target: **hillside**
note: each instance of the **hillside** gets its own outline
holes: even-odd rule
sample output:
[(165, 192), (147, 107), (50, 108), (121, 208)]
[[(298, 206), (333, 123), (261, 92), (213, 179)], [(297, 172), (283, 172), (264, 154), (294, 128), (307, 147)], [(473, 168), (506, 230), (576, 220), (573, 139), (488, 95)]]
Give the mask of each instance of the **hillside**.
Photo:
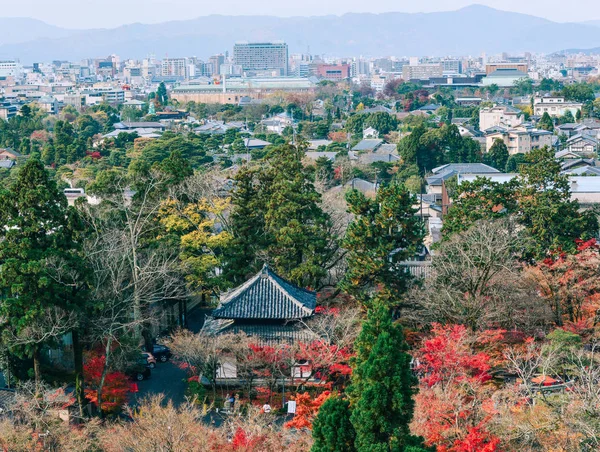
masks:
[(0, 37), (0, 58), (19, 58), (25, 63), (53, 59), (76, 60), (87, 57), (100, 57), (115, 53), (125, 58), (138, 58), (153, 54), (157, 56), (197, 56), (202, 58), (231, 49), (236, 40), (284, 40), (290, 45), (290, 52), (305, 52), (309, 47), (311, 53), (344, 56), (396, 56), (427, 55), (436, 56), (507, 52), (552, 52), (558, 49), (600, 46), (600, 34), (597, 26), (585, 24), (557, 23), (541, 18), (474, 5), (457, 11), (428, 13), (347, 14), (340, 16), (326, 16), (281, 18), (272, 16), (207, 16), (194, 19), (153, 24), (133, 24), (111, 29), (72, 31), (59, 29), (43, 37), (27, 32), (33, 39), (27, 42), (15, 43), (19, 36), (8, 32), (8, 40)]

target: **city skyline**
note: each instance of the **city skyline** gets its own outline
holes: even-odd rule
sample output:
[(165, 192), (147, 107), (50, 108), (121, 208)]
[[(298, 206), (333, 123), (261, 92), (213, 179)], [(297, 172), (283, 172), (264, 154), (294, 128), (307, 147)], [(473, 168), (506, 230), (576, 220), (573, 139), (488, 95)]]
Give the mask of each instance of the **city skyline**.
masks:
[(443, 0), (432, 0), (426, 4), (401, 1), (384, 0), (375, 5), (353, 0), (344, 1), (336, 0), (325, 3), (314, 0), (308, 0), (299, 4), (287, 3), (278, 5), (261, 1), (241, 4), (235, 0), (224, 0), (220, 2), (200, 5), (191, 0), (129, 0), (125, 2), (114, 0), (105, 0), (103, 8), (89, 15), (89, 8), (82, 8), (87, 4), (94, 6), (93, 2), (77, 0), (57, 0), (51, 3), (40, 0), (26, 0), (3, 5), (2, 17), (24, 17), (37, 19), (52, 25), (70, 29), (111, 28), (134, 23), (143, 23), (150, 24), (176, 20), (185, 20), (214, 14), (243, 16), (264, 15), (282, 17), (305, 16), (341, 15), (349, 13), (366, 13), (383, 14), (387, 12), (418, 13), (427, 13), (457, 10), (472, 5), (482, 5), (505, 11), (529, 14), (557, 22), (582, 22), (596, 19), (600, 21), (600, 5), (593, 0), (577, 0), (570, 3), (570, 8), (564, 9), (558, 1), (547, 2), (536, 0), (525, 2), (514, 0), (481, 0), (474, 2), (470, 0), (454, 0), (450, 3)]

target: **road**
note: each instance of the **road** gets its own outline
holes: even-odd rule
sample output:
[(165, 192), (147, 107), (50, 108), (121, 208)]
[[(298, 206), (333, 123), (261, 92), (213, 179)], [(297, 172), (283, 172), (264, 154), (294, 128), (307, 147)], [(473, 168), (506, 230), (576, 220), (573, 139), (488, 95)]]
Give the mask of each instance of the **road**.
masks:
[[(186, 380), (186, 372), (176, 366), (172, 361), (165, 363), (157, 363), (155, 369), (152, 369), (152, 375), (150, 379), (138, 383), (139, 392), (135, 394), (131, 394), (130, 400), (130, 404), (137, 405), (141, 399), (150, 395), (164, 394), (166, 401), (172, 401), (176, 407), (185, 402)], [(189, 313), (188, 320), (188, 327), (193, 333), (198, 333), (202, 327), (205, 315), (212, 311), (209, 309), (196, 309)]]
[(171, 401), (176, 407), (181, 405), (185, 400), (186, 380), (186, 372), (175, 365), (172, 361), (165, 363), (157, 363), (152, 372), (151, 378), (138, 383), (139, 393), (131, 394), (130, 401), (130, 405), (137, 405), (144, 397), (161, 393), (165, 395), (165, 401)]

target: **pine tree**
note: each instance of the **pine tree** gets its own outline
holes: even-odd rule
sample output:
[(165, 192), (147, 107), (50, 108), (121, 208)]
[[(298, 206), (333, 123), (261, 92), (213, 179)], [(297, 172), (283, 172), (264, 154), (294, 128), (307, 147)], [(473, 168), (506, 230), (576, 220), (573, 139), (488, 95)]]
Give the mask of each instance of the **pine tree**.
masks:
[(407, 351), (402, 328), (397, 324), (393, 323), (386, 294), (382, 294), (373, 300), (369, 309), (367, 319), (363, 324), (361, 332), (355, 344), (356, 356), (353, 363), (353, 371), (351, 385), (348, 390), (351, 400), (352, 411), (351, 420), (356, 432), (355, 447), (360, 452), (381, 452), (396, 451), (401, 452), (425, 450), (421, 448), (422, 439), (410, 435), (409, 425), (413, 416), (414, 404), (413, 397), (416, 392), (417, 380), (410, 367), (411, 358)]
[(356, 434), (350, 419), (351, 414), (349, 401), (336, 395), (332, 395), (323, 404), (319, 410), (318, 414), (312, 425), (312, 434), (314, 442), (311, 452), (352, 452), (356, 450), (354, 444)]
[(0, 192), (0, 290), (4, 296), (0, 303), (0, 318), (5, 317), (4, 331), (25, 340), (24, 355), (33, 358), (36, 383), (41, 380), (40, 361), (40, 351), (44, 341), (31, 334), (28, 329), (33, 327), (38, 331), (44, 328), (44, 323), (52, 309), (59, 308), (67, 312), (81, 310), (85, 307), (86, 269), (80, 254), (80, 232), (83, 228), (74, 209), (68, 208), (66, 199), (39, 160), (30, 159), (20, 171), (18, 177), (10, 189)]
[(264, 205), (262, 195), (259, 195), (259, 190), (257, 178), (257, 171), (253, 169), (243, 169), (235, 176), (235, 189), (232, 194), (231, 202), (233, 207), (229, 221), (230, 225), (229, 229), (233, 237), (231, 245), (226, 252), (227, 253), (224, 271), (226, 279), (237, 285), (241, 284), (253, 273), (259, 270), (261, 264), (257, 260), (257, 251), (266, 247), (264, 231)]
[(346, 197), (350, 212), (355, 215), (354, 221), (349, 225), (342, 245), (348, 250), (347, 258), (348, 268), (341, 285), (344, 290), (362, 300), (366, 300), (371, 292), (378, 286), (383, 286), (397, 298), (405, 291), (410, 280), (410, 275), (398, 268), (398, 263), (414, 256), (423, 239), (424, 232), (421, 220), (415, 215), (416, 211), (414, 207), (416, 200), (403, 185), (393, 181), (390, 185), (381, 187), (377, 193), (375, 199), (370, 199), (356, 190), (349, 192)]
[(506, 167), (507, 162), (509, 158), (509, 154), (508, 149), (504, 141), (500, 139), (496, 139), (490, 148), (489, 152), (484, 155), (484, 163), (485, 163), (501, 171), (503, 171)]
[(554, 123), (548, 112), (544, 112), (538, 124), (539, 128), (552, 132), (554, 129)]
[(258, 270), (266, 259), (283, 277), (301, 286), (315, 286), (324, 275), (324, 269), (334, 250), (329, 232), (330, 226), (329, 216), (322, 210), (320, 194), (316, 191), (311, 175), (303, 166), (304, 150), (300, 147), (285, 145), (271, 150), (264, 165), (240, 173), (236, 178), (236, 189), (232, 197), (233, 210), (229, 227), (234, 238), (233, 248), (239, 247), (228, 264), (228, 269), (235, 278)]
[(161, 82), (158, 87), (156, 93), (156, 97), (158, 101), (162, 106), (167, 105), (168, 101), (168, 96), (166, 87), (164, 83), (165, 82)]

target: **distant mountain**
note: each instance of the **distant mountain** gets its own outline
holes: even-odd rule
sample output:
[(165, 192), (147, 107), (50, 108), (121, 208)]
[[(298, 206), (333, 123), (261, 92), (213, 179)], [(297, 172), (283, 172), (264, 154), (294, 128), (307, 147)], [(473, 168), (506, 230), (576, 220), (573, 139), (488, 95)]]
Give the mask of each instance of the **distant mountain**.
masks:
[(600, 20), (589, 20), (591, 21), (586, 21), (582, 22), (583, 24), (595, 26), (600, 26)]
[(22, 62), (46, 61), (56, 59), (77, 60), (88, 57), (100, 57), (115, 53), (124, 58), (141, 58), (153, 53), (158, 57), (195, 56), (206, 58), (212, 54), (231, 50), (235, 42), (240, 40), (255, 41), (284, 40), (289, 44), (290, 52), (306, 52), (342, 56), (398, 56), (425, 55), (436, 56), (507, 52), (551, 52), (557, 49), (600, 46), (600, 29), (590, 24), (557, 23), (534, 16), (501, 11), (483, 6), (474, 5), (455, 11), (431, 13), (346, 14), (341, 16), (327, 16), (282, 18), (270, 16), (232, 16), (212, 15), (189, 20), (168, 22), (157, 24), (132, 24), (116, 28), (78, 31), (54, 30), (60, 35), (47, 38), (26, 31), (29, 41), (15, 43), (14, 33), (10, 34), (12, 41), (0, 45), (0, 58), (20, 58)]
[(568, 54), (575, 54), (592, 55), (596, 55), (600, 54), (600, 47), (594, 47), (596, 48), (582, 49), (578, 48), (566, 49), (559, 51), (558, 51), (554, 53), (555, 55)]
[(21, 43), (43, 38), (50, 38), (50, 39), (67, 37), (73, 32), (56, 26), (47, 24), (39, 20), (28, 18), (0, 18), (0, 44), (10, 44)]

